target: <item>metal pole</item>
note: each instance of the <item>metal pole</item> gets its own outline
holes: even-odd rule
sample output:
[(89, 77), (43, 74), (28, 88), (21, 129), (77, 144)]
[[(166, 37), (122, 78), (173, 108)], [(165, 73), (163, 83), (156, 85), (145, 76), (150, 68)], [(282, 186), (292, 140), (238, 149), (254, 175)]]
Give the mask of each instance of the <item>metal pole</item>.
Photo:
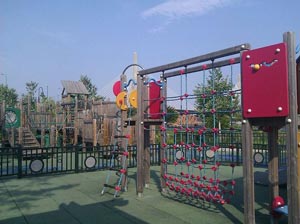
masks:
[[(42, 87), (39, 87), (38, 90), (38, 104), (40, 101), (40, 97), (42, 93), (44, 97), (44, 92)], [(41, 89), (41, 93), (40, 91)]]

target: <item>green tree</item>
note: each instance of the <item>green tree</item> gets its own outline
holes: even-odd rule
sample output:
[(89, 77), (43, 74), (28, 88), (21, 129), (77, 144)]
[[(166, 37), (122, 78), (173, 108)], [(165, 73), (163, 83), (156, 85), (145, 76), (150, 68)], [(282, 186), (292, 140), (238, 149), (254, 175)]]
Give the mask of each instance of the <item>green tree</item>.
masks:
[(202, 114), (206, 114), (203, 117), (203, 122), (205, 122), (205, 126), (210, 128), (214, 127), (218, 127), (219, 122), (223, 129), (230, 128), (232, 124), (231, 123), (233, 120), (233, 115), (240, 118), (240, 103), (239, 96), (233, 90), (233, 83), (226, 78), (224, 78), (221, 69), (217, 68), (211, 71), (208, 77), (206, 85), (198, 84), (194, 90), (194, 94), (198, 96), (195, 103), (196, 109)]
[(6, 105), (6, 106), (13, 107), (16, 105), (18, 98), (18, 94), (17, 94), (15, 89), (14, 88), (10, 88), (6, 85), (0, 84), (0, 102), (5, 101)]
[(96, 100), (103, 100), (106, 99), (102, 96), (97, 95), (97, 90), (98, 90), (96, 86), (96, 85), (93, 84), (90, 78), (86, 75), (81, 75), (80, 78), (79, 82), (80, 81), (84, 84), (88, 91), (90, 95), (90, 97)]
[(33, 81), (29, 81), (31, 82), (26, 82), (26, 88), (28, 95), (34, 96), (34, 92), (35, 93), (38, 86), (38, 83)]
[[(25, 83), (26, 87), (27, 94), (23, 94), (22, 96), (23, 104), (24, 102), (27, 108), (28, 105), (28, 101), (31, 105), (30, 110), (35, 110), (36, 108), (36, 104), (37, 98), (36, 100), (34, 96), (36, 91), (37, 91), (38, 83), (33, 81), (30, 81)], [(27, 109), (26, 110), (27, 112)]]
[(166, 122), (169, 123), (175, 123), (177, 121), (179, 114), (175, 108), (171, 106), (167, 106)]
[[(174, 124), (177, 120), (179, 116), (179, 114), (177, 110), (173, 107), (169, 105), (167, 107), (166, 121), (168, 125), (170, 125)], [(170, 143), (174, 142), (173, 131), (168, 130), (166, 134), (167, 138), (166, 140), (167, 144), (172, 144)], [(155, 140), (156, 142), (160, 142), (161, 141), (161, 137), (162, 133), (160, 131), (156, 131), (155, 136)]]

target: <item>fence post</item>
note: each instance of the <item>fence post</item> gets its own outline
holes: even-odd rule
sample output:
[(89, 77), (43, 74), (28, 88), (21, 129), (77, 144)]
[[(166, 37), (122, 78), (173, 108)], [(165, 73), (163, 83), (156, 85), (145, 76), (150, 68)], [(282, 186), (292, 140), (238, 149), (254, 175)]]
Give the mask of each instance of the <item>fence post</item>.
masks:
[(17, 173), (18, 178), (22, 178), (22, 163), (23, 149), (21, 145), (17, 145), (17, 152), (18, 168), (18, 175)]
[(235, 145), (237, 146), (236, 149), (236, 164), (238, 167), (241, 163), (241, 158), (240, 156), (241, 152), (240, 154), (241, 148), (240, 144)]
[(79, 145), (76, 145), (72, 147), (75, 147), (75, 173), (78, 173), (79, 171)]

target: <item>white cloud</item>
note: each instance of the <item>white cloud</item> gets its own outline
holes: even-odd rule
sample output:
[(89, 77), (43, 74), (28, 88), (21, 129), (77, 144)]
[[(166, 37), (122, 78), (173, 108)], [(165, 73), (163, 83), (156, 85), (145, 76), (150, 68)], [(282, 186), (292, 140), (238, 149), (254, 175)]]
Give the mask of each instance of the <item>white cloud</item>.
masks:
[(167, 27), (172, 21), (173, 20), (169, 19), (165, 21), (158, 26), (153, 28), (148, 31), (151, 33), (157, 33), (165, 29), (165, 27)]
[(183, 17), (200, 16), (205, 14), (217, 8), (221, 8), (227, 6), (235, 0), (168, 0), (165, 2), (157, 5), (142, 12), (142, 17), (146, 19), (150, 17), (161, 16), (166, 17), (167, 20), (160, 25), (156, 28), (152, 29), (153, 32), (162, 30), (168, 25), (175, 19), (178, 19)]
[(147, 10), (142, 13), (142, 16), (146, 18), (151, 16), (160, 15), (165, 16), (171, 18), (186, 16), (202, 15), (208, 12), (213, 9), (226, 6), (226, 5), (232, 1), (229, 0), (169, 0), (165, 2), (155, 6)]

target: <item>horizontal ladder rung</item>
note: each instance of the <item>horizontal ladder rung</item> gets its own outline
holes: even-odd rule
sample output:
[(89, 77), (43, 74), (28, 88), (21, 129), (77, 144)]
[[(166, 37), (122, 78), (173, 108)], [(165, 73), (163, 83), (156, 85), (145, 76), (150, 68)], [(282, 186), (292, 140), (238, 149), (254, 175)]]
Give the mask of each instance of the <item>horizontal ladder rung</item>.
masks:
[(124, 135), (115, 135), (114, 138), (128, 138), (128, 136)]
[(104, 187), (112, 188), (116, 188), (115, 187), (114, 185), (104, 184)]

